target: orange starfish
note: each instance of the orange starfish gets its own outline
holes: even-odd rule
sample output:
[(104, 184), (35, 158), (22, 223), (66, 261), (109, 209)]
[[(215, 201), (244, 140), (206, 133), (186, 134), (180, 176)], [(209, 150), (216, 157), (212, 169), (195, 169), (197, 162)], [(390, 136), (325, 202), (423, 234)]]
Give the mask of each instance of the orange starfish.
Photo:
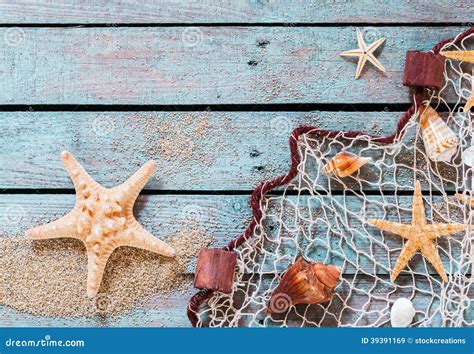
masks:
[(453, 234), (465, 230), (466, 226), (462, 224), (427, 224), (426, 219), (422, 195), (420, 182), (416, 181), (415, 189), (413, 199), (412, 223), (410, 225), (375, 219), (369, 219), (367, 223), (388, 232), (396, 234), (407, 240), (398, 259), (391, 275), (391, 280), (393, 283), (401, 271), (406, 267), (408, 263), (419, 249), (425, 257), (433, 266), (445, 282), (449, 281), (433, 240), (439, 237)]
[(109, 257), (116, 248), (123, 246), (129, 246), (148, 250), (166, 256), (175, 256), (175, 250), (164, 242), (155, 237), (148, 232), (138, 223), (133, 214), (133, 207), (136, 199), (150, 177), (156, 165), (155, 161), (149, 161), (144, 165), (122, 185), (109, 189), (102, 186), (95, 181), (90, 176), (69, 152), (62, 152), (61, 157), (65, 167), (73, 182), (76, 190), (76, 202), (74, 208), (65, 216), (48, 224), (30, 229), (25, 234), (34, 239), (45, 239), (66, 237), (78, 239), (85, 243), (88, 259), (87, 296), (92, 297), (98, 293), (107, 261)]

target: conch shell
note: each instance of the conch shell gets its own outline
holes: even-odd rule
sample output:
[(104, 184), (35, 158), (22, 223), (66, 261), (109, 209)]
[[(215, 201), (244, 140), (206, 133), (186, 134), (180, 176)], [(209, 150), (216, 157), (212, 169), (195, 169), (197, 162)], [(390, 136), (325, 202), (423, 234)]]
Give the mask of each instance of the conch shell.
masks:
[(434, 161), (441, 162), (439, 161), (450, 162), (457, 149), (458, 144), (458, 140), (455, 134), (438, 114), (431, 106), (425, 106), (420, 108), (420, 124), (425, 148), (430, 159)]
[(416, 312), (411, 301), (406, 298), (400, 298), (396, 300), (391, 309), (391, 323), (392, 327), (408, 327), (412, 322)]
[(448, 58), (466, 62), (473, 63), (474, 63), (474, 50), (468, 50), (464, 51), (441, 51), (440, 54)]
[(333, 265), (325, 265), (321, 262), (309, 263), (303, 257), (299, 257), (295, 263), (290, 266), (282, 278), (280, 283), (274, 291), (271, 297), (267, 311), (269, 314), (274, 313), (282, 313), (288, 310), (292, 306), (298, 304), (319, 304), (330, 300), (335, 292), (334, 289), (340, 283), (341, 268)]
[(332, 173), (337, 176), (342, 177), (346, 177), (352, 174), (358, 170), (364, 165), (373, 160), (369, 157), (361, 157), (351, 153), (345, 152), (341, 152), (336, 155), (323, 167), (323, 171), (327, 174)]

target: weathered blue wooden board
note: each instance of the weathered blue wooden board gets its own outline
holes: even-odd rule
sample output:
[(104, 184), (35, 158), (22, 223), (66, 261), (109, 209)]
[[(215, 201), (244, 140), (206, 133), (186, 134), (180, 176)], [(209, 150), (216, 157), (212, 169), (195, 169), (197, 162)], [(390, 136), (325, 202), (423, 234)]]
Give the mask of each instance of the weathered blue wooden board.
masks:
[[(72, 188), (72, 184), (59, 158), (59, 153), (64, 150), (70, 150), (93, 177), (106, 186), (112, 186), (123, 181), (148, 159), (157, 160), (158, 168), (146, 188), (152, 190), (205, 190), (210, 191), (233, 190), (249, 191), (259, 182), (279, 176), (288, 170), (290, 160), (288, 142), (292, 129), (303, 124), (309, 124), (325, 129), (360, 130), (381, 135), (388, 135), (393, 131), (402, 112), (383, 110), (379, 112), (163, 112), (0, 112), (0, 188)], [(398, 166), (397, 175), (400, 190), (412, 190), (414, 177), (411, 169)], [(359, 179), (345, 178), (343, 183), (356, 189), (379, 190), (378, 180), (359, 185)], [(381, 176), (375, 173), (382, 183), (394, 180), (390, 160)], [(445, 179), (455, 178), (446, 165), (439, 164), (440, 170)], [(410, 165), (412, 157), (408, 153), (398, 156), (398, 161)], [(323, 166), (312, 159), (308, 165), (308, 173)], [(331, 179), (332, 190), (345, 189), (335, 179)], [(370, 179), (370, 167), (363, 170), (361, 177)], [(323, 175), (317, 182), (327, 187), (328, 179)], [(453, 190), (453, 184), (445, 184), (445, 190)], [(393, 190), (393, 184), (387, 184), (384, 189)]]
[[(384, 202), (380, 196), (371, 196), (365, 204), (362, 199), (355, 196), (335, 196), (331, 197), (318, 195), (314, 197), (300, 197), (298, 211), (301, 217), (312, 218), (316, 223), (311, 227), (303, 222), (295, 223), (289, 217), (295, 209), (289, 206), (297, 201), (295, 196), (289, 197), (283, 209), (269, 209), (267, 223), (269, 234), (265, 242), (265, 249), (270, 250), (263, 260), (263, 250), (256, 258), (256, 262), (263, 265), (263, 272), (280, 272), (285, 270), (297, 253), (304, 253), (311, 259), (334, 263), (343, 267), (348, 274), (352, 274), (357, 270), (353, 264), (357, 264), (362, 272), (368, 274), (388, 274), (398, 258), (403, 243), (401, 237), (388, 233), (383, 234), (376, 228), (367, 225), (360, 211), (364, 209), (367, 218), (382, 218), (398, 222), (395, 197), (386, 197)], [(141, 196), (137, 202), (136, 213), (139, 221), (156, 236), (164, 239), (186, 227), (187, 222), (192, 222), (214, 238), (213, 246), (222, 247), (242, 233), (250, 218), (250, 210), (247, 205), (248, 196), (211, 195), (177, 195)], [(29, 195), (0, 195), (0, 215), (4, 215), (0, 227), (3, 233), (22, 237), (26, 229), (51, 221), (67, 213), (74, 205), (75, 196), (71, 195), (54, 195), (33, 194)], [(452, 218), (458, 222), (463, 222), (465, 208), (452, 198), (444, 200), (440, 197), (435, 197), (430, 203), (434, 208), (427, 208), (428, 222), (442, 222), (440, 216), (447, 214), (446, 204)], [(440, 253), (448, 273), (457, 270), (462, 240), (465, 234), (459, 233), (448, 238), (441, 238), (438, 242)], [(410, 264), (411, 269), (419, 274), (436, 273), (434, 269), (426, 263), (419, 254)], [(412, 197), (398, 197), (398, 202), (403, 209), (400, 213), (404, 223), (410, 223)], [(353, 229), (347, 229), (342, 226), (340, 220), (342, 214), (332, 213), (331, 208), (341, 211), (345, 204), (349, 212), (345, 217)], [(278, 252), (282, 258), (276, 265), (271, 252)], [(309, 244), (302, 233), (311, 234), (315, 241)], [(190, 274), (194, 273), (195, 263), (191, 262), (186, 270)], [(320, 213), (324, 205), (328, 221), (322, 220)], [(278, 216), (284, 210), (283, 224)], [(372, 241), (368, 238), (367, 234), (374, 236)], [(389, 255), (385, 247), (390, 249)], [(275, 240), (277, 234), (279, 239)]]
[(409, 90), (401, 85), (406, 50), (427, 50), (443, 39), (456, 35), (466, 28), (460, 27), (363, 27), (362, 31), (368, 43), (383, 36), (388, 38), (378, 57), (388, 70), (385, 74), (368, 65), (359, 80), (353, 79), (357, 63), (340, 58), (340, 51), (356, 48), (355, 27), (121, 27), (99, 28), (16, 28), (17, 33), (10, 34), (11, 28), (0, 28), (0, 35), (7, 43), (0, 48), (0, 73), (2, 85), (0, 92), (0, 104), (158, 104), (162, 105), (193, 104), (344, 103), (408, 103), (411, 99)]
[(430, 2), (426, 1), (370, 0), (319, 0), (315, 1), (299, 0), (290, 2), (283, 0), (261, 1), (246, 0), (234, 1), (203, 0), (183, 2), (179, 0), (164, 0), (140, 1), (132, 0), (108, 1), (107, 5), (76, 0), (59, 2), (25, 0), (0, 3), (0, 23), (106, 23), (110, 24), (131, 23), (237, 23), (272, 23), (276, 22), (293, 23), (351, 23), (355, 22), (370, 23), (415, 23), (419, 22), (440, 23), (467, 23), (472, 22), (468, 5), (463, 1), (442, 1)]
[[(290, 327), (317, 326), (329, 327), (338, 326), (352, 327), (357, 326), (390, 326), (390, 307), (397, 298), (404, 297), (412, 299), (414, 306), (417, 311), (413, 323), (415, 327), (421, 322), (428, 326), (453, 326), (456, 320), (458, 326), (468, 326), (474, 317), (473, 313), (468, 310), (464, 311), (464, 318), (447, 318), (444, 324), (439, 313), (440, 298), (442, 292), (441, 283), (431, 282), (424, 278), (405, 276), (401, 276), (396, 280), (399, 286), (395, 288), (387, 276), (379, 276), (375, 282), (373, 278), (359, 275), (356, 279), (346, 275), (336, 289), (336, 293), (331, 302), (319, 305), (298, 305), (281, 314), (275, 314), (270, 318), (266, 317), (265, 308), (266, 303), (248, 304), (242, 312), (244, 319), (239, 322), (239, 326), (281, 326), (285, 324)], [(270, 277), (263, 277), (258, 279), (253, 279), (247, 289), (239, 289), (239, 292), (251, 292), (254, 299), (262, 301), (264, 292), (275, 288), (276, 284), (269, 284), (276, 281)], [(370, 298), (363, 289), (376, 289)], [(473, 295), (473, 288), (466, 291), (468, 297)], [(255, 284), (259, 285), (258, 291), (255, 288)], [(431, 291), (438, 295), (433, 296)], [(233, 314), (231, 309), (229, 315)], [(306, 320), (302, 320), (303, 315)]]

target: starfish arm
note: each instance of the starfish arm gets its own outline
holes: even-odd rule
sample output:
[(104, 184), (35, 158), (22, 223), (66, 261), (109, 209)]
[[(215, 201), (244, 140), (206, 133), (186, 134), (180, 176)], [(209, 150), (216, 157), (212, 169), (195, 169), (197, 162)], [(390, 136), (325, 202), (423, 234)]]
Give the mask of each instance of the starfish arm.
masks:
[(382, 64), (377, 60), (373, 54), (369, 53), (368, 55), (367, 53), (367, 59), (378, 69), (383, 72), (387, 72), (386, 71)]
[(417, 180), (415, 185), (415, 189), (413, 199), (412, 223), (415, 227), (422, 227), (426, 225), (426, 219), (423, 200), (421, 190), (421, 185), (419, 181)]
[(369, 46), (368, 45), (367, 52), (369, 53), (373, 53), (379, 46), (385, 42), (386, 39), (387, 38), (383, 37), (373, 43)]
[(357, 79), (359, 78), (365, 64), (367, 60), (367, 55), (364, 55), (360, 57), (358, 63), (355, 75), (355, 79)]
[(391, 275), (391, 281), (394, 282), (398, 276), (401, 271), (405, 268), (410, 260), (416, 252), (417, 251), (417, 247), (415, 242), (411, 240), (410, 240), (405, 243), (405, 244), (398, 258), (394, 268)]
[(61, 158), (63, 162), (64, 166), (68, 173), (74, 185), (77, 192), (83, 191), (86, 187), (89, 188), (98, 190), (104, 188), (93, 179), (79, 163), (70, 152), (64, 150), (61, 154)]
[(128, 246), (142, 249), (168, 257), (174, 257), (176, 254), (176, 250), (169, 245), (153, 235), (146, 230), (139, 224), (136, 221), (135, 225), (130, 228), (131, 232), (129, 236), (121, 239), (125, 240), (121, 244)]
[(457, 193), (456, 196), (457, 199), (462, 202), (468, 205), (469, 205), (474, 208), (474, 197), (470, 197), (462, 194)]
[(82, 239), (77, 231), (76, 220), (75, 214), (72, 211), (61, 218), (44, 225), (38, 226), (30, 229), (26, 231), (26, 236), (35, 239), (43, 239), (62, 238), (64, 237)]
[(362, 50), (358, 49), (354, 49), (352, 50), (348, 50), (341, 53), (339, 54), (342, 56), (355, 57), (359, 57), (365, 54), (364, 53)]
[(360, 49), (364, 52), (366, 52), (366, 46), (365, 42), (363, 38), (363, 36), (359, 28), (356, 28), (356, 33), (357, 41), (359, 49)]
[(151, 160), (146, 163), (136, 172), (128, 179), (124, 183), (117, 187), (112, 189), (117, 192), (122, 194), (126, 199), (125, 204), (133, 207), (133, 204), (138, 196), (140, 192), (146, 184), (149, 179), (152, 175), (156, 166), (156, 161)]
[(444, 281), (447, 282), (448, 280), (445, 270), (438, 252), (435, 246), (432, 242), (428, 242), (430, 243), (425, 243), (421, 246), (421, 250), (426, 259), (427, 259), (436, 270)]
[(470, 97), (466, 103), (464, 107), (464, 112), (466, 112), (470, 111), (470, 110), (474, 105), (474, 90)]
[(367, 223), (380, 229), (384, 231), (399, 235), (400, 236), (406, 239), (410, 239), (411, 229), (410, 225), (408, 225), (377, 219), (368, 219)]
[(451, 235), (459, 232), (467, 230), (467, 226), (463, 224), (430, 224), (432, 225), (427, 225), (423, 228), (423, 232), (427, 233), (428, 234), (428, 238), (433, 239), (439, 237)]
[(96, 296), (99, 291), (102, 280), (107, 262), (110, 256), (115, 248), (99, 244), (95, 244), (94, 246), (87, 246), (88, 264), (87, 287), (87, 296), (91, 298), (92, 297)]

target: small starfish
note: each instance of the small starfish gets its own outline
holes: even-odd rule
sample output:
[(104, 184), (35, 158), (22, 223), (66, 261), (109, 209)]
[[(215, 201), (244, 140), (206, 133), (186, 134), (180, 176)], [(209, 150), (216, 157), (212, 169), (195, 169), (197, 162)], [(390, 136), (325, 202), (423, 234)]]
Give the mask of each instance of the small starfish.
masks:
[[(463, 51), (441, 51), (440, 54), (448, 58), (461, 61), (470, 63), (474, 63), (474, 50), (467, 50)], [(474, 76), (472, 79), (472, 90), (470, 98), (467, 101), (465, 106), (464, 107), (464, 111), (467, 112), (474, 106)], [(474, 74), (474, 69), (473, 71), (473, 76)]]
[(416, 180), (413, 202), (412, 222), (411, 225), (404, 224), (375, 219), (370, 219), (366, 222), (383, 230), (389, 232), (399, 235), (407, 240), (398, 259), (391, 275), (391, 281), (394, 282), (398, 275), (405, 267), (418, 250), (422, 252), (426, 258), (433, 266), (446, 283), (448, 279), (440, 257), (432, 240), (442, 236), (450, 235), (465, 230), (466, 226), (462, 224), (427, 224), (426, 219), (422, 195), (420, 182)]
[(70, 152), (62, 152), (61, 157), (64, 165), (74, 184), (76, 191), (76, 202), (74, 207), (66, 216), (47, 224), (27, 230), (26, 235), (34, 239), (46, 239), (66, 237), (78, 239), (85, 243), (88, 259), (87, 294), (91, 298), (98, 293), (108, 258), (116, 248), (123, 246), (136, 247), (170, 257), (175, 255), (174, 249), (148, 232), (138, 223), (133, 214), (133, 207), (136, 199), (155, 169), (156, 165), (155, 161), (149, 161), (144, 165), (122, 185), (109, 189), (102, 186), (92, 179)]
[(356, 32), (358, 45), (359, 48), (342, 52), (340, 55), (350, 57), (359, 57), (357, 68), (355, 75), (355, 79), (359, 78), (365, 64), (367, 60), (373, 64), (377, 68), (383, 72), (387, 71), (382, 65), (375, 57), (373, 53), (384, 42), (386, 38), (384, 37), (367, 46), (363, 38), (363, 36), (359, 28), (356, 28)]

